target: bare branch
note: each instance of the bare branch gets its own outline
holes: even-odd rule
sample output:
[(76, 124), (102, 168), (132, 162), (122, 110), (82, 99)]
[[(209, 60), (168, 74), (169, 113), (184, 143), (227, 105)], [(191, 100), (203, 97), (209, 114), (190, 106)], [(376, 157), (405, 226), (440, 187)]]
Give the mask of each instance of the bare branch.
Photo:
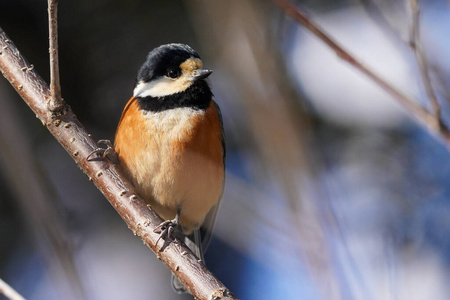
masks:
[(437, 100), (437, 98), (432, 87), (430, 78), (429, 73), (429, 66), (428, 61), (420, 42), (419, 33), (420, 29), (419, 25), (420, 17), (420, 9), (417, 0), (409, 0), (410, 5), (412, 13), (410, 45), (414, 52), (417, 62), (419, 66), (422, 79), (424, 85), (429, 99), (432, 105), (433, 110), (435, 115), (437, 119), (441, 120), (441, 107)]
[[(81, 279), (78, 274), (73, 255), (73, 246), (68, 239), (67, 228), (60, 211), (55, 206), (54, 200), (57, 196), (56, 192), (41, 171), (39, 164), (36, 160), (36, 148), (31, 139), (29, 129), (22, 120), (26, 117), (19, 113), (12, 97), (7, 97), (11, 94), (0, 93), (0, 142), (1, 164), (11, 189), (14, 193), (16, 203), (20, 208), (26, 222), (33, 235), (35, 244), (42, 257), (52, 279), (58, 283), (57, 289), (59, 294), (64, 296), (64, 300), (81, 300), (86, 299)], [(0, 91), (8, 83), (3, 80), (0, 84)]]
[(361, 2), (368, 13), (390, 37), (394, 37), (408, 44), (414, 53), (418, 66), (419, 66), (421, 78), (436, 118), (441, 120), (441, 107), (437, 100), (436, 94), (432, 86), (429, 74), (430, 67), (429, 66), (428, 60), (419, 38), (420, 32), (420, 8), (417, 0), (409, 0), (411, 11), (411, 23), (409, 40), (404, 40), (389, 23), (379, 7), (372, 0), (361, 0)]
[(1, 279), (0, 280), (0, 294), (2, 294), (11, 300), (24, 300), (26, 299), (22, 296), (10, 286), (5, 282)]
[(448, 148), (450, 148), (450, 133), (448, 129), (437, 116), (421, 106), (417, 101), (401, 92), (380, 76), (364, 65), (335, 41), (299, 9), (286, 0), (271, 0), (276, 4), (288, 15), (315, 35), (332, 49), (335, 51), (338, 56), (363, 73), (396, 99), (418, 122), (421, 125), (434, 135), (441, 137), (441, 141), (445, 143)]
[(59, 67), (58, 44), (58, 33), (57, 14), (58, 4), (59, 0), (48, 0), (48, 10), (49, 38), (49, 45), (50, 67), (50, 87), (51, 97), (48, 103), (49, 107), (52, 112), (61, 112), (64, 108), (64, 103), (61, 94)]
[(383, 10), (377, 2), (373, 0), (359, 0), (367, 14), (390, 39), (395, 42), (400, 42), (404, 43), (405, 41), (400, 31), (396, 28), (393, 25), (389, 20)]
[(63, 112), (57, 115), (51, 113), (45, 100), (50, 98), (50, 88), (28, 63), (2, 29), (0, 27), (0, 69), (3, 75), (12, 85), (41, 121), (71, 156), (82, 170), (105, 196), (134, 233), (139, 236), (142, 240), (157, 256), (180, 280), (197, 299), (236, 299), (228, 289), (222, 284), (190, 250), (184, 243), (176, 239), (161, 249), (161, 243), (157, 247), (156, 242), (159, 235), (153, 232), (154, 228), (162, 222), (161, 218), (138, 196), (133, 187), (122, 174), (118, 166), (101, 161), (88, 162), (85, 157), (96, 148), (95, 142), (75, 116), (67, 104)]

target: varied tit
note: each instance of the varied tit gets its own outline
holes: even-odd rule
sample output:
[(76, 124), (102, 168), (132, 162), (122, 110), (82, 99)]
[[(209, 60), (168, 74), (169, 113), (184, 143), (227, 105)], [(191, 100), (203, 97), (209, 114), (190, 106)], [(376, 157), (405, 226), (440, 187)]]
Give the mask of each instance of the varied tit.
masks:
[[(203, 253), (209, 244), (224, 186), (225, 152), (224, 138), (221, 114), (218, 105), (212, 99), (212, 93), (206, 79), (213, 71), (203, 68), (202, 61), (197, 53), (189, 46), (182, 44), (166, 44), (158, 47), (151, 51), (138, 73), (132, 97), (125, 106), (116, 132), (114, 146), (121, 167), (140, 195), (165, 221), (156, 229), (160, 231), (160, 238), (169, 238), (176, 227), (185, 239), (186, 243), (200, 259), (204, 260)], [(185, 292), (185, 287), (173, 277), (174, 289), (179, 292)]]

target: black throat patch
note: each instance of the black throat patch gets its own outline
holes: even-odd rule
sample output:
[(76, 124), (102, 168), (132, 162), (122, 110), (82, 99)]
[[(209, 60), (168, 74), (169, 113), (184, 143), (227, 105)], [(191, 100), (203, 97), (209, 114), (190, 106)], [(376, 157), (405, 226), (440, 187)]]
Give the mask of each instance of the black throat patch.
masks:
[(145, 97), (137, 97), (139, 106), (142, 110), (154, 112), (159, 112), (171, 109), (186, 107), (198, 110), (206, 110), (209, 106), (212, 99), (212, 93), (206, 81), (204, 80), (199, 80), (187, 89), (185, 91), (174, 94), (161, 97), (153, 97), (149, 96)]

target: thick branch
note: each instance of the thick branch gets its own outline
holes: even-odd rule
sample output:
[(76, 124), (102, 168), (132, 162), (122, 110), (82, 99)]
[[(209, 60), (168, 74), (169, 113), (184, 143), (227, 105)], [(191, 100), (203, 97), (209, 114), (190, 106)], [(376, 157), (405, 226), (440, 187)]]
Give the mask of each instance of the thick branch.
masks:
[(236, 299), (230, 292), (181, 241), (175, 240), (162, 250), (160, 241), (158, 248), (155, 243), (159, 235), (152, 230), (163, 221), (136, 193), (132, 185), (125, 179), (117, 166), (102, 161), (88, 162), (85, 157), (97, 146), (94, 141), (73, 113), (70, 107), (66, 106), (64, 111), (56, 116), (49, 109), (46, 101), (50, 96), (50, 91), (48, 86), (26, 61), (15, 46), (0, 27), (0, 70), (5, 77), (12, 85), (41, 121), (71, 156), (82, 170), (105, 196), (134, 233), (139, 236), (146, 245), (154, 251), (157, 256), (180, 280), (197, 299)]
[(58, 33), (57, 12), (58, 4), (59, 0), (48, 0), (48, 8), (49, 40), (50, 71), (50, 87), (51, 97), (48, 103), (50, 110), (54, 112), (59, 112), (64, 109), (64, 105), (61, 94), (60, 78), (59, 73), (59, 67), (58, 44)]
[(447, 127), (443, 125), (440, 119), (435, 114), (430, 112), (424, 108), (414, 99), (402, 93), (380, 76), (364, 65), (335, 41), (299, 9), (286, 0), (271, 0), (283, 10), (285, 14), (291, 17), (315, 35), (332, 49), (335, 51), (338, 56), (363, 73), (396, 99), (418, 122), (421, 125), (431, 133), (441, 138), (441, 141), (445, 143), (448, 148), (450, 148), (450, 133)]

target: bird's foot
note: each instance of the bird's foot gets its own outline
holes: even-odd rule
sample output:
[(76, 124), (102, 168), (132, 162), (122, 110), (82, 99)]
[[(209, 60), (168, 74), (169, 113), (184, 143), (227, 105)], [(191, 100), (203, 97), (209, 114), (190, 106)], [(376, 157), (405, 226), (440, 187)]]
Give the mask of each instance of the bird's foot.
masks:
[(170, 240), (174, 231), (179, 224), (179, 214), (177, 214), (174, 220), (167, 220), (163, 222), (154, 229), (155, 234), (156, 233), (160, 233), (160, 234), (156, 242), (156, 246), (161, 238), (162, 238), (166, 240)]
[[(97, 148), (90, 153), (89, 154), (86, 158), (88, 161), (93, 157), (91, 156), (97, 155), (101, 157), (103, 159), (107, 159), (114, 164), (117, 164), (119, 160), (118, 159), (118, 155), (114, 148), (112, 144), (109, 140), (99, 140), (97, 143), (98, 148)], [(99, 145), (104, 145), (107, 147), (105, 148), (99, 147), (101, 146)]]

